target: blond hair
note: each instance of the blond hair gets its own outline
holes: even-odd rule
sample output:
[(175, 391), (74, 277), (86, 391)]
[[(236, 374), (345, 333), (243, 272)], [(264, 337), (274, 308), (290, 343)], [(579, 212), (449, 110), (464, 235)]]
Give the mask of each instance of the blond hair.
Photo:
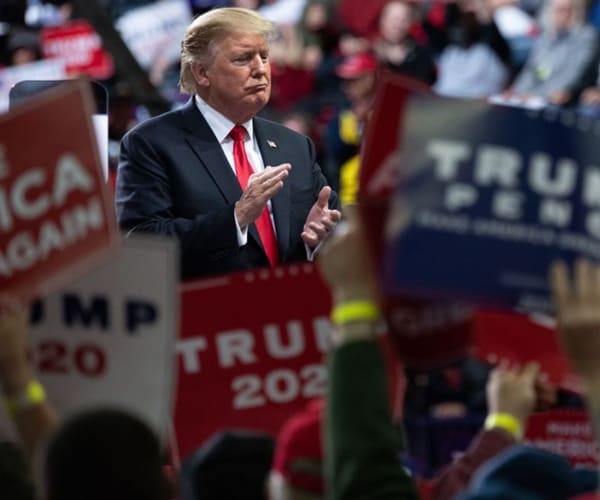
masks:
[(214, 57), (216, 44), (228, 35), (237, 34), (256, 34), (261, 35), (270, 41), (276, 31), (273, 23), (252, 10), (243, 8), (217, 8), (198, 16), (188, 27), (184, 35), (181, 47), (181, 63), (179, 87), (182, 92), (191, 94), (196, 93), (197, 89), (192, 70), (193, 64), (209, 65)]

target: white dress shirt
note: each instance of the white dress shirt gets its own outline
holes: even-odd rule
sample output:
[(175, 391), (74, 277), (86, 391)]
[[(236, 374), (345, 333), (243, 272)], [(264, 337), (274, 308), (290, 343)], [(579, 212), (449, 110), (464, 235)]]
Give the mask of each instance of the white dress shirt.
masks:
[[(234, 175), (236, 175), (234, 158), (233, 153), (233, 139), (228, 135), (236, 124), (206, 103), (202, 98), (196, 95), (195, 100), (196, 106), (204, 117), (219, 143), (232, 169)], [(257, 172), (264, 170), (265, 166), (253, 132), (253, 122), (250, 120), (240, 125), (244, 127), (247, 133), (244, 140), (244, 145), (247, 157), (254, 171)], [(247, 226), (241, 229), (234, 211), (234, 216), (237, 233), (238, 246), (242, 246), (247, 244)], [(270, 200), (267, 204), (272, 224), (276, 235)]]

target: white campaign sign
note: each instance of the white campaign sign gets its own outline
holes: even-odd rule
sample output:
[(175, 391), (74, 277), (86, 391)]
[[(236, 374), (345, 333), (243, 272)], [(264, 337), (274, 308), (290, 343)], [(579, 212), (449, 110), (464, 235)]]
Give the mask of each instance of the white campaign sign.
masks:
[(62, 59), (46, 59), (26, 64), (0, 69), (0, 114), (9, 110), (9, 97), (10, 89), (16, 84), (21, 81), (32, 80), (63, 80), (67, 78), (66, 67), (66, 62)]
[(152, 4), (131, 10), (117, 20), (116, 26), (126, 44), (141, 66), (147, 69), (160, 60), (169, 64), (175, 63), (179, 60), (181, 44), (185, 30), (192, 20), (192, 16), (189, 4), (186, 0), (163, 0)]
[(120, 407), (141, 416), (162, 436), (166, 436), (171, 417), (174, 394), (174, 346), (179, 328), (177, 283), (178, 277), (176, 243), (167, 239), (148, 237), (138, 237), (125, 240), (118, 256), (93, 272), (62, 290), (47, 297), (34, 310), (30, 339), (32, 364), (47, 391), (49, 399), (62, 417), (87, 407), (106, 405)]

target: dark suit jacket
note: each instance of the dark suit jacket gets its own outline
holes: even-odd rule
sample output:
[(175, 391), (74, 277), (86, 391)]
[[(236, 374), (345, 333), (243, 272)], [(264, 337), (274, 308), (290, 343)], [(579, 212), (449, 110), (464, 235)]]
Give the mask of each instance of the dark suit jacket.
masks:
[[(145, 121), (128, 133), (122, 140), (116, 190), (116, 207), (120, 228), (130, 232), (150, 232), (179, 238), (180, 244), (182, 278), (189, 278), (259, 267), (268, 267), (269, 263), (254, 225), (250, 225), (247, 245), (238, 248), (234, 217), (234, 205), (242, 193), (236, 177), (213, 133), (192, 98), (184, 107)], [(327, 183), (316, 161), (314, 146), (311, 140), (280, 125), (260, 118), (254, 118), (254, 131), (265, 165), (276, 165), (287, 162), (291, 163), (292, 168), (282, 190), (271, 199), (281, 264), (306, 259), (305, 247), (300, 237), (306, 217), (320, 190)], [(338, 207), (337, 197), (334, 193), (330, 200), (330, 207)]]

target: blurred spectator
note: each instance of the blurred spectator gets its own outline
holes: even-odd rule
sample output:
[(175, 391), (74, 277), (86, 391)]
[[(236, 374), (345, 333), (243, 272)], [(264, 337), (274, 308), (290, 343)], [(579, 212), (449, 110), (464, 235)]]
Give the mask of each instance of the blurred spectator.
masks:
[(265, 484), (273, 456), (274, 444), (273, 438), (267, 435), (252, 432), (236, 431), (226, 431), (215, 434), (190, 457), (186, 461), (182, 470), (183, 490), (181, 500), (263, 500), (265, 496)]
[(365, 123), (372, 106), (377, 81), (378, 61), (371, 53), (362, 53), (346, 57), (336, 70), (337, 74), (343, 81), (342, 88), (349, 101), (349, 105), (338, 112), (334, 119), (327, 125), (325, 140), (325, 146), (326, 156), (324, 164), (324, 172), (331, 186), (339, 192), (342, 204), (355, 203), (358, 187), (359, 158), (358, 153)]
[(442, 368), (425, 371), (412, 369), (407, 371), (407, 393), (405, 399), (405, 411), (409, 414), (428, 414), (436, 416), (444, 416), (446, 409), (453, 405), (453, 417), (470, 413), (478, 413), (483, 414), (486, 410), (485, 386), (491, 369), (484, 363), (474, 358), (468, 357), (458, 362)]
[(456, 97), (484, 98), (494, 94), (503, 89), (508, 82), (510, 74), (510, 49), (498, 29), (493, 19), (491, 10), (484, 0), (459, 0), (455, 3), (449, 3), (446, 8), (445, 28), (431, 36), (444, 46), (438, 61), (438, 79), (434, 88), (439, 94)]
[(23, 455), (22, 450), (13, 443), (7, 442), (0, 442), (0, 492), (3, 498), (14, 500), (34, 500), (35, 496), (33, 479), (30, 467)]
[(418, 19), (418, 11), (416, 5), (408, 0), (394, 0), (387, 3), (382, 10), (379, 19), (379, 31), (373, 45), (375, 53), (383, 67), (399, 73), (422, 81), (428, 84), (433, 84), (436, 79), (436, 69), (435, 64), (428, 50), (424, 47), (416, 43), (415, 39), (410, 35), (410, 29)]
[(268, 493), (269, 500), (318, 500), (324, 497), (325, 491), (325, 484), (323, 474), (323, 453), (321, 433), (324, 404), (323, 400), (318, 399), (310, 402), (303, 411), (292, 415), (282, 426), (277, 438), (273, 462), (268, 480)]
[(28, 317), (26, 308), (7, 296), (0, 296), (0, 385), (5, 400), (27, 458), (31, 460), (41, 444), (57, 425), (57, 419), (53, 409), (48, 401), (43, 387), (34, 377), (34, 373), (27, 356), (28, 336)]
[(314, 71), (319, 62), (307, 63), (305, 59), (305, 52), (297, 28), (292, 25), (278, 26), (278, 35), (271, 45), (270, 54), (272, 69), (272, 94), (270, 106), (280, 111), (287, 111), (296, 105), (298, 101), (308, 97), (314, 91)]
[(262, 0), (232, 0), (229, 2), (229, 6), (236, 7), (245, 8), (255, 10), (259, 8), (262, 4)]
[(598, 484), (598, 473), (591, 469), (575, 469), (562, 457), (546, 451), (523, 446), (518, 446), (507, 450), (484, 465), (473, 480), (468, 492), (460, 496), (460, 500), (482, 500), (511, 498), (549, 500), (560, 500), (571, 499), (583, 493), (596, 491)]
[[(334, 301), (332, 315), (334, 326), (332, 333), (333, 349), (329, 363), (330, 391), (328, 398), (326, 437), (328, 445), (326, 458), (329, 495), (330, 499), (365, 498), (417, 498), (412, 482), (397, 458), (402, 445), (393, 423), (386, 388), (386, 379), (383, 360), (376, 341), (377, 326), (380, 316), (375, 279), (359, 219), (351, 216), (336, 232), (335, 236), (325, 246), (320, 257), (320, 270), (331, 288)], [(430, 489), (436, 498), (452, 498), (467, 482), (477, 467), (484, 461), (522, 438), (526, 420), (533, 409), (536, 398), (536, 384), (539, 367), (533, 362), (521, 369), (497, 368), (489, 379), (487, 390), (489, 411), (484, 430), (466, 453), (446, 470)]]
[(528, 102), (534, 99), (556, 105), (564, 105), (572, 102), (589, 82), (583, 81), (591, 65), (597, 65), (598, 36), (592, 27), (584, 24), (584, 7), (583, 0), (549, 0), (543, 18), (542, 33), (535, 43), (531, 53), (510, 90), (510, 94)]
[(49, 442), (45, 464), (45, 477), (47, 492), (47, 500), (132, 500), (170, 500), (173, 495), (173, 487), (163, 473), (161, 447), (157, 438), (147, 424), (129, 413), (115, 409), (97, 409), (83, 412), (65, 421)]
[(9, 59), (8, 64), (12, 66), (27, 64), (41, 59), (42, 56), (38, 33), (30, 30), (20, 29), (11, 32), (8, 42)]
[[(43, 442), (49, 437), (48, 447), (44, 458), (44, 491), (41, 496), (49, 500), (71, 500), (85, 498), (89, 500), (171, 500), (174, 488), (162, 473), (162, 456), (159, 441), (150, 428), (138, 418), (120, 410), (112, 409), (89, 410), (71, 418), (57, 428), (58, 421), (41, 384), (35, 380), (27, 355), (28, 323), (27, 310), (7, 297), (0, 297), (0, 383), (9, 413), (17, 430), (30, 465), (36, 464), (35, 455), (41, 451)], [(16, 460), (11, 470), (14, 475), (13, 486), (17, 486), (24, 496), (5, 497), (7, 490), (1, 490), (3, 497), (17, 500), (30, 497), (27, 477)], [(0, 448), (0, 464), (7, 458), (7, 448)], [(3, 474), (1, 484), (7, 479)]]
[(281, 124), (303, 135), (310, 136), (312, 131), (310, 116), (305, 113), (299, 112), (290, 112), (290, 113), (283, 115), (281, 119)]

